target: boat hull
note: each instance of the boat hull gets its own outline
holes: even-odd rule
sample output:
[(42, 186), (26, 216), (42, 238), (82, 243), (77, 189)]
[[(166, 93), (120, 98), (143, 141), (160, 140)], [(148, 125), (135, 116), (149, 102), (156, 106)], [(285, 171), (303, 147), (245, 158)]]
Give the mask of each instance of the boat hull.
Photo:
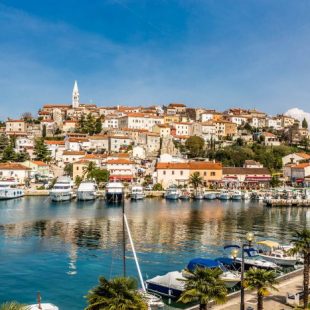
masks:
[(61, 193), (50, 193), (50, 199), (55, 202), (57, 202), (70, 201), (73, 197), (72, 193), (70, 192), (66, 193), (68, 192), (63, 192)]
[(296, 265), (297, 261), (297, 259), (287, 259), (281, 258), (271, 257), (267, 255), (260, 254), (260, 256), (264, 258), (267, 261), (269, 261), (281, 266), (287, 266), (292, 267)]
[(206, 194), (204, 197), (204, 199), (209, 200), (215, 200), (216, 198), (216, 194)]
[(235, 201), (239, 201), (242, 200), (242, 196), (240, 195), (232, 195), (231, 200)]
[(78, 191), (77, 194), (77, 199), (81, 201), (89, 201), (94, 200), (98, 197), (97, 196), (96, 192), (92, 191)]
[(24, 191), (20, 189), (13, 189), (15, 190), (10, 189), (8, 190), (1, 190), (0, 193), (0, 200), (7, 200), (11, 199), (20, 198), (24, 196)]
[(106, 201), (109, 203), (120, 203), (122, 202), (124, 197), (123, 198), (123, 193), (117, 193), (111, 192), (107, 192), (105, 196), (106, 197)]
[(141, 193), (133, 193), (135, 194), (131, 194), (131, 200), (143, 200), (145, 197), (145, 195)]
[(175, 200), (179, 199), (179, 194), (168, 194), (164, 197), (168, 200)]
[(146, 287), (149, 292), (151, 292), (159, 294), (159, 295), (175, 299), (180, 297), (179, 296), (182, 294), (183, 291), (178, 289), (172, 288), (170, 288), (164, 285), (159, 284), (146, 281)]

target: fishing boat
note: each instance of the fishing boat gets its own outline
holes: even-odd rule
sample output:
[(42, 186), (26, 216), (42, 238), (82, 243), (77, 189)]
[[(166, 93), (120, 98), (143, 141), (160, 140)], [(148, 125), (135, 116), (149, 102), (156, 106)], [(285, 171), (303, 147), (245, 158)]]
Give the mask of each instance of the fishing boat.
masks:
[(242, 198), (242, 194), (240, 190), (234, 190), (231, 195), (231, 200), (236, 201), (240, 201)]
[(219, 198), (220, 200), (224, 200), (225, 201), (230, 199), (231, 197), (231, 193), (227, 190), (222, 190), (220, 193)]
[(52, 189), (50, 190), (49, 195), (52, 201), (58, 202), (71, 200), (74, 196), (73, 187), (73, 183), (70, 177), (68, 176), (63, 176), (58, 178)]
[(123, 183), (119, 182), (108, 182), (106, 185), (105, 197), (107, 202), (110, 203), (118, 203), (122, 202), (125, 197), (124, 196), (124, 187)]
[(139, 185), (134, 185), (133, 187), (132, 185), (131, 192), (130, 196), (131, 200), (143, 200), (145, 197), (145, 195), (143, 187)]
[(281, 266), (295, 266), (298, 260), (299, 259), (295, 256), (288, 255), (287, 251), (286, 251), (280, 247), (280, 244), (274, 241), (268, 240), (263, 240), (265, 241), (260, 241), (256, 243), (266, 248), (267, 246), (268, 250), (265, 251), (262, 249), (259, 250), (259, 255), (266, 260), (274, 263)]
[(171, 186), (166, 190), (165, 197), (168, 200), (175, 200), (179, 199), (180, 195), (180, 192), (178, 188), (176, 187), (178, 186), (173, 185)]
[(13, 180), (1, 180), (0, 183), (0, 200), (5, 200), (23, 197), (24, 195), (24, 190), (20, 188), (18, 188), (18, 184), (15, 180), (11, 179)]
[(78, 188), (77, 193), (77, 199), (82, 201), (86, 201), (95, 200), (98, 196), (98, 187), (95, 181), (87, 181), (87, 180), (82, 182), (81, 183)]
[(217, 196), (215, 192), (207, 192), (205, 193), (203, 198), (207, 200), (214, 200), (218, 197)]

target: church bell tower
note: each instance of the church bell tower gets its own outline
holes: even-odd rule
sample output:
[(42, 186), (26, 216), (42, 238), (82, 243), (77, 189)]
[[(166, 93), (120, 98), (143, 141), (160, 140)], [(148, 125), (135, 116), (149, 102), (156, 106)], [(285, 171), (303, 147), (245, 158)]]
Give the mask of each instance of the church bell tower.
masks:
[(75, 81), (72, 94), (72, 108), (78, 108), (79, 106), (79, 92), (78, 88), (77, 81)]

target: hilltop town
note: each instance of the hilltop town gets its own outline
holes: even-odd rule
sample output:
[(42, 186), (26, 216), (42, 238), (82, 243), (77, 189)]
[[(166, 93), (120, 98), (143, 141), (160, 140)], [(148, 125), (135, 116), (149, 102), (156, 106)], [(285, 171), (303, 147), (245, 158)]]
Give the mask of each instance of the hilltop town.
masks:
[(0, 174), (2, 178), (14, 178), (20, 183), (40, 189), (57, 177), (67, 173), (78, 183), (83, 179), (90, 163), (95, 171), (94, 175), (99, 183), (116, 180), (126, 183), (138, 183), (150, 189), (166, 189), (169, 185), (187, 186), (191, 175), (197, 171), (203, 180), (203, 187), (218, 188), (237, 185), (244, 188), (267, 187), (285, 182), (295, 185), (310, 185), (310, 156), (308, 152), (310, 134), (306, 120), (300, 121), (284, 114), (270, 116), (263, 112), (252, 109), (231, 108), (222, 112), (205, 108), (192, 108), (180, 103), (171, 103), (165, 106), (134, 107), (124, 106), (101, 107), (94, 104), (81, 104), (77, 82), (75, 81), (72, 94), (72, 102), (67, 104), (44, 104), (35, 117), (28, 112), (23, 113), (19, 119), (8, 118), (1, 126), (0, 147)]

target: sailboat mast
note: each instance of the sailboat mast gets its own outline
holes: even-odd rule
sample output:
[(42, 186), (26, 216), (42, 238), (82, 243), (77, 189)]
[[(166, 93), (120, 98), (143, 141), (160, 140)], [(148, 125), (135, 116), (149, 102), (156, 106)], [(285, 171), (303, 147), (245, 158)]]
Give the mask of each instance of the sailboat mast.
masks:
[(123, 188), (122, 203), (122, 210), (123, 218), (122, 222), (123, 234), (123, 277), (126, 277), (126, 241), (125, 224), (125, 192)]
[(138, 260), (134, 246), (132, 238), (130, 229), (128, 223), (126, 215), (124, 213), (124, 220), (125, 222), (128, 235), (128, 236), (132, 250), (134, 257), (134, 258), (136, 265), (139, 277), (139, 278), (143, 292), (146, 292), (146, 290), (142, 275), (138, 261)]

